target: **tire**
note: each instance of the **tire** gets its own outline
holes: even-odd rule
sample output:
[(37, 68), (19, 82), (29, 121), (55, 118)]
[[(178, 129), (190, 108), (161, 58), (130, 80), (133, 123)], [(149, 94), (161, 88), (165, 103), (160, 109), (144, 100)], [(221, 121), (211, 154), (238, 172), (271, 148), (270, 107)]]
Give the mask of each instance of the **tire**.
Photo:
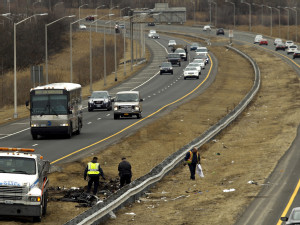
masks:
[(32, 134), (32, 138), (33, 140), (37, 140), (38, 139), (38, 135), (36, 134)]
[(137, 119), (140, 119), (142, 116), (140, 112), (138, 115), (137, 113)]
[(181, 63), (179, 63), (179, 67), (181, 67)]
[(93, 111), (93, 109), (89, 107), (88, 110), (89, 112)]
[(80, 121), (78, 121), (78, 128), (76, 132), (76, 135), (79, 135), (81, 132), (82, 122)]
[(172, 76), (173, 75), (173, 71), (171, 71)]
[(184, 80), (186, 80), (186, 77), (184, 77)]
[(199, 77), (198, 75), (196, 79), (199, 79)]
[(114, 120), (116, 120), (120, 118), (120, 116), (118, 115), (114, 115)]
[(72, 136), (73, 129), (72, 124), (70, 124), (69, 129), (67, 134), (67, 138), (71, 138)]
[(33, 222), (41, 222), (42, 220), (42, 216), (44, 209), (43, 210), (43, 205), (41, 205), (41, 211), (40, 209), (41, 214), (38, 216), (33, 216)]
[(48, 197), (48, 193), (47, 190), (44, 194), (43, 200), (44, 202), (43, 201), (44, 205), (42, 211), (42, 215), (45, 216), (47, 211), (47, 203)]
[(162, 72), (160, 72), (160, 75), (162, 75)]

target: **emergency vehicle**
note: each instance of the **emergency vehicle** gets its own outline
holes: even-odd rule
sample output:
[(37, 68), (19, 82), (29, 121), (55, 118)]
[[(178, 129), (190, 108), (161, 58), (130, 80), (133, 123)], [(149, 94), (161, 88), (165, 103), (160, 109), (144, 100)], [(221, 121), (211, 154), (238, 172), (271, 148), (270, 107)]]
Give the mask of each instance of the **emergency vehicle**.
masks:
[(0, 147), (0, 216), (19, 216), (32, 217), (34, 222), (41, 222), (42, 216), (46, 214), (47, 206), (47, 197), (48, 193), (47, 190), (49, 182), (47, 177), (50, 167), (50, 161), (44, 160), (42, 156), (38, 154), (34, 154), (34, 149), (18, 148), (12, 148)]

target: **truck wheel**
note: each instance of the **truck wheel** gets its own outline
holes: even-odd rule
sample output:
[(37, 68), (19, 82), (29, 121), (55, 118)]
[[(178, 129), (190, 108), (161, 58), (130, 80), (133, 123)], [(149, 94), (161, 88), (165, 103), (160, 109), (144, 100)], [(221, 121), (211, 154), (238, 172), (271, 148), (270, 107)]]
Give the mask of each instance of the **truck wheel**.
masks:
[(47, 207), (48, 194), (47, 190), (44, 194), (43, 199), (43, 205), (44, 203), (43, 207), (42, 214), (44, 217), (46, 215)]
[(70, 124), (69, 129), (67, 134), (67, 138), (71, 138), (72, 136), (73, 129), (72, 124)]
[(181, 67), (181, 63), (179, 63), (180, 68)]
[(80, 119), (78, 122), (78, 127), (76, 133), (78, 136), (81, 132), (82, 123)]
[(119, 115), (114, 115), (114, 120), (115, 120), (119, 119)]
[(137, 113), (137, 119), (140, 119), (142, 116), (140, 112), (138, 115)]
[(32, 138), (33, 140), (37, 140), (38, 139), (38, 135), (36, 134), (32, 134)]
[(40, 211), (40, 215), (38, 216), (34, 216), (33, 218), (33, 222), (41, 222), (42, 218), (42, 214), (44, 209), (43, 210), (43, 205), (39, 206), (41, 207)]

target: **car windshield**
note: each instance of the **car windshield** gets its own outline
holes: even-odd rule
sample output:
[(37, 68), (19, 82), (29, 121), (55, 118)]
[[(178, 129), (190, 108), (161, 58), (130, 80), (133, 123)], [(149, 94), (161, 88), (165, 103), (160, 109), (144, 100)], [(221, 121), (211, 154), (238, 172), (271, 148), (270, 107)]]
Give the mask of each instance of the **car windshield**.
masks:
[(67, 106), (68, 102), (67, 99), (67, 95), (33, 95), (31, 101), (31, 114), (34, 115), (66, 115), (67, 113)]
[(1, 156), (0, 159), (0, 173), (5, 173), (24, 174), (32, 175), (36, 174), (36, 167), (35, 160), (31, 158), (12, 157), (6, 156)]
[(170, 40), (169, 43), (172, 44), (177, 43), (173, 40)]
[(199, 44), (197, 43), (192, 43), (191, 45), (192, 47), (196, 47), (197, 46), (198, 48)]
[(137, 102), (139, 101), (138, 94), (134, 93), (124, 93), (120, 94), (117, 94), (116, 98), (116, 102)]
[(207, 52), (207, 50), (205, 49), (197, 49), (196, 52)]
[(288, 48), (296, 48), (298, 47), (293, 45)]
[(186, 66), (185, 71), (196, 71), (198, 69), (194, 67), (187, 67)]
[(189, 66), (196, 67), (202, 66), (198, 63), (190, 63)]
[(107, 98), (108, 96), (107, 92), (93, 92), (91, 96), (91, 98)]
[(178, 54), (169, 54), (169, 56), (168, 54), (169, 58), (179, 58), (181, 56)]
[(294, 213), (292, 215), (292, 219), (295, 220), (300, 220), (300, 211), (294, 211)]
[(176, 49), (176, 51), (174, 52), (179, 53), (184, 53), (186, 52), (182, 49)]
[(164, 67), (171, 67), (171, 63), (165, 62), (164, 64), (163, 62), (161, 66)]

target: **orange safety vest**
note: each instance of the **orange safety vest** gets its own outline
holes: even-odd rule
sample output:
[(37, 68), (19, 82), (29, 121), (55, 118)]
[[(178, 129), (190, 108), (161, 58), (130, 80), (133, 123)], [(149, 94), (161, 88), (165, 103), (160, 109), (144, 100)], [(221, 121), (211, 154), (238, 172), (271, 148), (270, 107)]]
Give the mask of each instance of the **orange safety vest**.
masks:
[[(193, 155), (192, 151), (189, 151), (190, 155), (189, 159), (187, 161), (188, 164), (191, 164), (192, 163)], [(197, 163), (199, 161), (200, 157), (200, 155), (198, 151), (197, 153)]]

